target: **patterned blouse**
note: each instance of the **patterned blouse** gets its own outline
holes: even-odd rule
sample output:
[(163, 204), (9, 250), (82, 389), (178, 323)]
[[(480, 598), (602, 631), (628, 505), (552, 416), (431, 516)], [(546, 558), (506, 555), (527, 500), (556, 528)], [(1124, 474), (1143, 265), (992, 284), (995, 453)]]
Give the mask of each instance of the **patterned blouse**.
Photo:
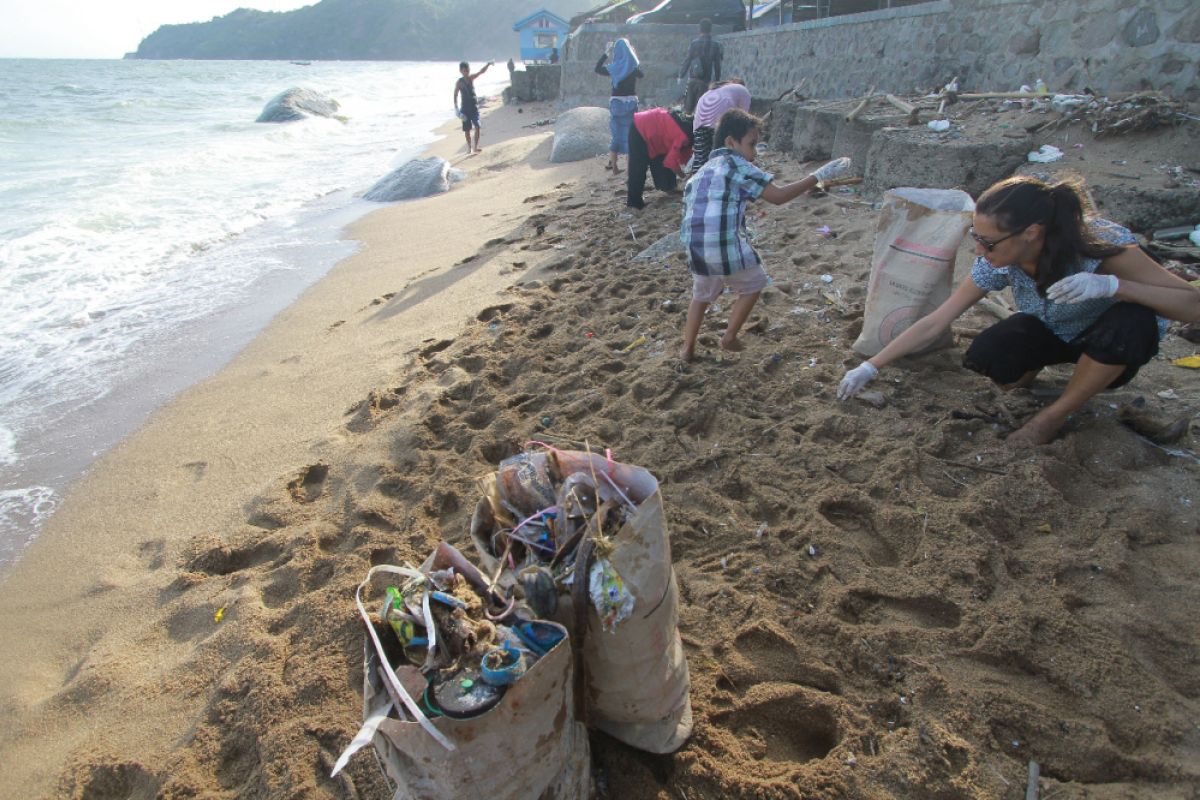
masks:
[[(1036, 317), (1064, 342), (1071, 342), (1085, 330), (1104, 312), (1118, 301), (1113, 298), (1104, 298), (1072, 304), (1054, 302), (1038, 294), (1035, 280), (1018, 266), (997, 268), (983, 256), (978, 256), (972, 268), (971, 278), (983, 292), (999, 291), (1010, 286), (1018, 311)], [(1108, 220), (1093, 217), (1088, 223), (1094, 237), (1104, 242), (1120, 245), (1136, 245), (1136, 240), (1127, 229)], [(1073, 272), (1095, 273), (1102, 259), (1082, 259)], [(1158, 317), (1159, 339), (1167, 332), (1168, 320)]]

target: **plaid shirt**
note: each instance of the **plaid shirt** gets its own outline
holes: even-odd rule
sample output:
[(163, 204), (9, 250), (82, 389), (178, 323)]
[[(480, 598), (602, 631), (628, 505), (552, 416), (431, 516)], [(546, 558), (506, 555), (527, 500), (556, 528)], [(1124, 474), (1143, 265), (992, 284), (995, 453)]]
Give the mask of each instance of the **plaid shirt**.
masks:
[[(1103, 298), (1071, 304), (1057, 303), (1039, 294), (1034, 280), (1018, 266), (997, 268), (983, 256), (978, 256), (973, 264), (971, 278), (978, 287), (985, 292), (999, 291), (1011, 285), (1013, 298), (1019, 311), (1036, 317), (1064, 342), (1071, 342), (1093, 323), (1100, 315), (1117, 302), (1114, 298)], [(1137, 244), (1137, 239), (1125, 228), (1102, 218), (1091, 218), (1088, 223), (1093, 236), (1106, 243), (1121, 245)], [(1101, 263), (1101, 259), (1080, 259), (1074, 272), (1094, 273)], [(1165, 334), (1169, 321), (1158, 317), (1159, 339)]]
[(728, 148), (721, 148), (713, 151), (707, 163), (687, 182), (684, 192), (684, 212), (681, 233), (691, 271), (696, 274), (713, 276), (728, 275), (761, 264), (761, 259), (750, 244), (745, 230), (744, 215), (747, 202), (760, 196), (773, 177)]

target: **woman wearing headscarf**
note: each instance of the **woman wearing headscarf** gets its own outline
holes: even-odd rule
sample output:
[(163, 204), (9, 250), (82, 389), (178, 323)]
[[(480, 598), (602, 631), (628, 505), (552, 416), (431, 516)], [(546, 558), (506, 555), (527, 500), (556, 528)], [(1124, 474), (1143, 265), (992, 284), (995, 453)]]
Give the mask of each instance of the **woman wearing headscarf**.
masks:
[(740, 78), (727, 81), (715, 82), (698, 100), (693, 121), (693, 147), (692, 172), (696, 171), (706, 163), (713, 146), (713, 136), (722, 115), (731, 108), (737, 108), (748, 112), (751, 104), (751, 95)]
[[(618, 154), (628, 153), (628, 133), (638, 106), (638, 99), (636, 95), (636, 80), (644, 76), (639, 67), (639, 60), (632, 46), (627, 39), (621, 38), (610, 44), (597, 62), (594, 72), (610, 77), (612, 88), (610, 103), (610, 126), (611, 138), (608, 168), (616, 175), (621, 171), (618, 166)], [(605, 63), (611, 56), (611, 63)]]

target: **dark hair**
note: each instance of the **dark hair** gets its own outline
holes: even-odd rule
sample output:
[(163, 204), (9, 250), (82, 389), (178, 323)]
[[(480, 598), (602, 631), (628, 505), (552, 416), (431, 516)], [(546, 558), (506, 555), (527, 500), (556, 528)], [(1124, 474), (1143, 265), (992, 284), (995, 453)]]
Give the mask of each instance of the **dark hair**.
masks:
[(734, 78), (714, 81), (708, 85), (708, 89), (710, 91), (726, 85), (735, 84), (745, 87), (745, 80), (739, 77)]
[(687, 134), (690, 141), (692, 135), (693, 125), (693, 117), (685, 113), (678, 109), (671, 109), (667, 111), (671, 117), (683, 132)]
[(737, 108), (731, 108), (721, 115), (714, 137), (714, 146), (718, 148), (726, 147), (725, 140), (730, 137), (739, 142), (752, 130), (761, 130), (762, 119)]
[(705, 18), (700, 21), (699, 26), (701, 33), (707, 34), (711, 33), (712, 27), (712, 22), (709, 18)]
[(983, 193), (976, 205), (976, 213), (994, 217), (997, 225), (1004, 233), (1016, 234), (1035, 224), (1043, 224), (1045, 240), (1036, 264), (1035, 281), (1039, 292), (1044, 294), (1047, 288), (1068, 274), (1081, 258), (1106, 258), (1120, 253), (1124, 248), (1095, 239), (1083, 217), (1092, 207), (1081, 178), (1068, 176), (1053, 184), (1028, 176), (1014, 176), (995, 184)]
[(467, 61), (463, 61), (459, 63), (459, 68), (460, 70), (465, 69), (469, 69), (469, 65)]

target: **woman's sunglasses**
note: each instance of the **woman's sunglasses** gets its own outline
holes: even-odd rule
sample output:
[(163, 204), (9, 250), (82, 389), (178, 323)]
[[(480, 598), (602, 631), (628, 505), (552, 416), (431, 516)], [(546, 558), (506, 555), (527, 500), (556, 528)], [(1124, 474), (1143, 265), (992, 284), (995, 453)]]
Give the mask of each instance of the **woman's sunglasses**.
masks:
[(990, 240), (977, 234), (972, 227), (967, 231), (974, 241), (981, 245), (988, 252), (992, 252), (996, 246), (1006, 240), (1023, 232), (1025, 229), (1018, 230), (1000, 238), (995, 240)]

